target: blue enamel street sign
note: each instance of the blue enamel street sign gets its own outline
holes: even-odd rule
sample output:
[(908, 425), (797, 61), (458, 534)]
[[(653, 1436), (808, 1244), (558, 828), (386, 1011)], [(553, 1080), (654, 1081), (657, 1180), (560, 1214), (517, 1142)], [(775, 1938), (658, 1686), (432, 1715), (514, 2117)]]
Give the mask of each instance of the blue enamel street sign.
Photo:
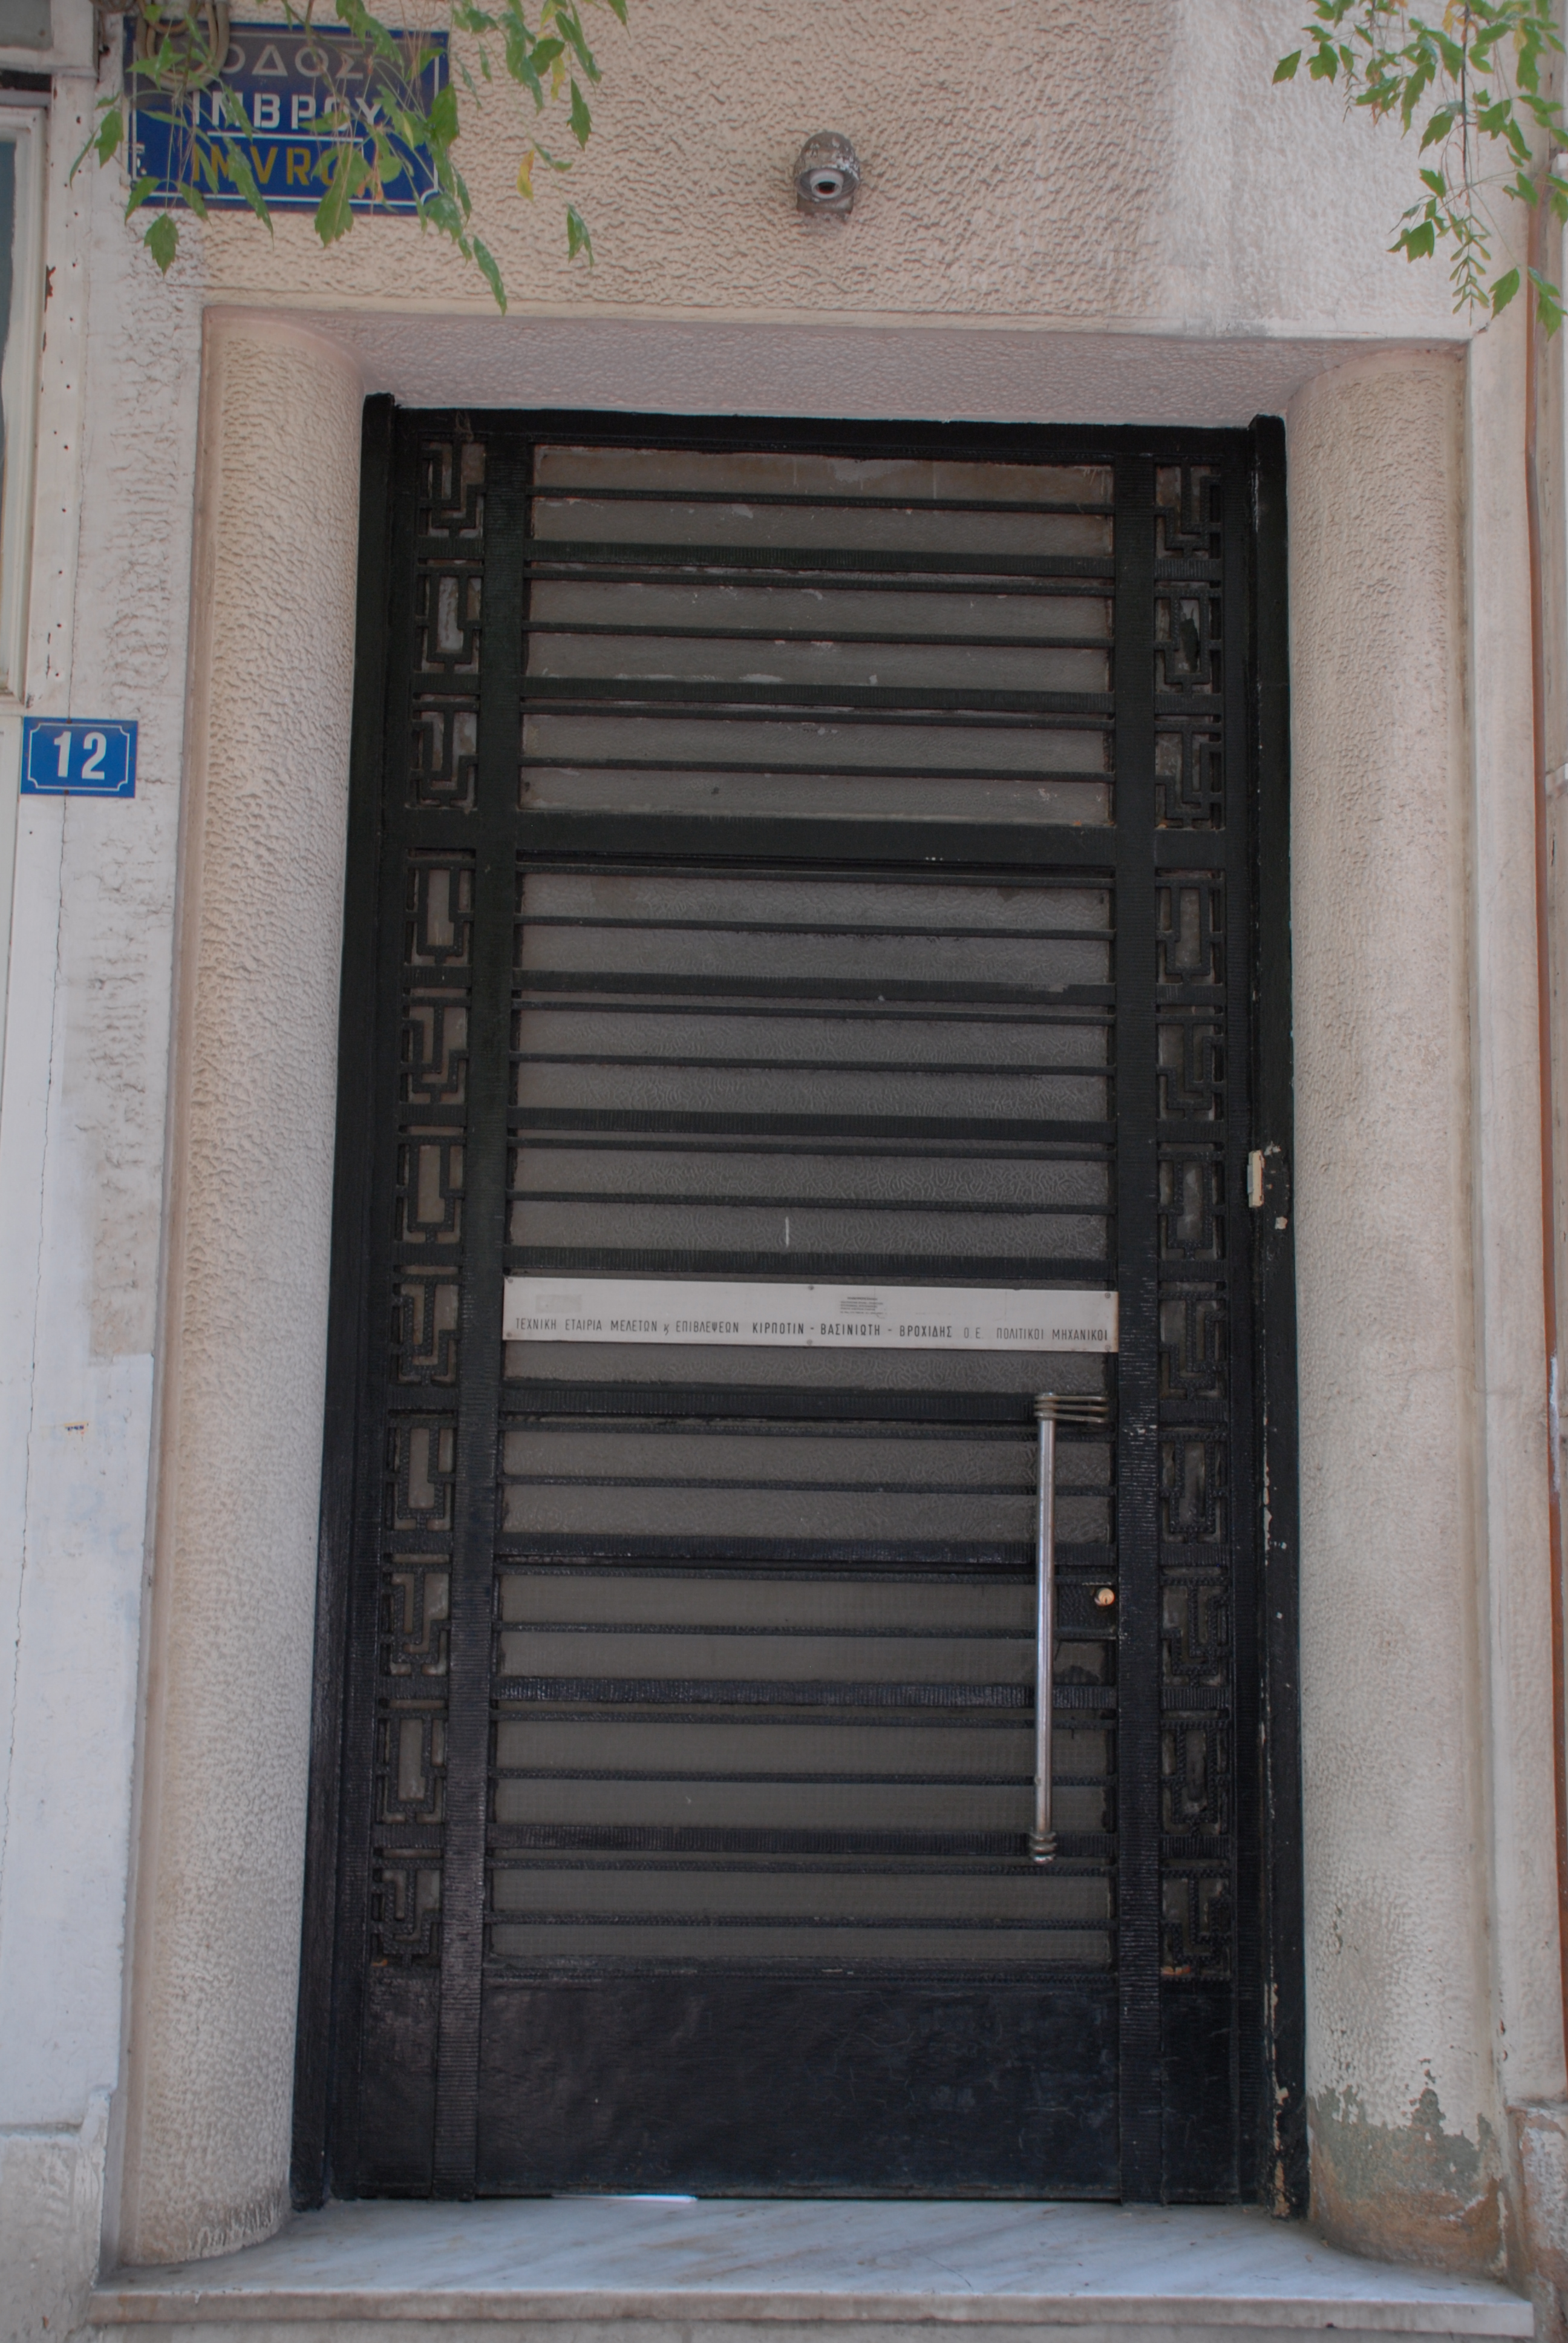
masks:
[[(126, 85), (130, 106), (128, 143), (131, 176), (155, 182), (147, 201), (156, 206), (179, 202), (181, 184), (194, 181), (209, 208), (244, 207), (230, 156), (241, 151), (270, 207), (315, 210), (345, 143), (357, 140), (369, 160), (373, 153), (369, 132), (397, 77), (346, 32), (267, 24), (235, 24), (219, 80), (182, 98), (154, 91), (136, 79), (133, 46), (136, 12), (127, 11)], [(387, 177), (380, 198), (367, 189), (352, 208), (410, 213), (437, 186), (427, 158), (392, 140), (402, 167)], [(447, 79), (447, 34), (393, 34), (426, 108)]]
[(40, 796), (77, 795), (123, 799), (135, 797), (137, 724), (132, 720), (28, 718), (23, 723), (21, 794)]

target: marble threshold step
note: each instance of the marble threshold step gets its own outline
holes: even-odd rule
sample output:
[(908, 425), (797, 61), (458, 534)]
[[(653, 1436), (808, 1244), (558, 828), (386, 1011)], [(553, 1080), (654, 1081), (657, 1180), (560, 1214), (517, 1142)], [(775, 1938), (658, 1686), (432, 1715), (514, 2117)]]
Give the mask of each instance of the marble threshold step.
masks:
[(175, 2268), (126, 2269), (99, 2282), (86, 2316), (105, 2343), (819, 2343), (827, 2324), (875, 2328), (879, 2343), (933, 2343), (932, 2328), (948, 2325), (1070, 2336), (1072, 2343), (1189, 2343), (1210, 2335), (1234, 2343), (1305, 2337), (1531, 2337), (1532, 2306), (1498, 2284), (1363, 2260), (1327, 2247), (1308, 2227), (1237, 2207), (1161, 2208), (1055, 2203), (725, 2200), (608, 2197), (489, 2201), (457, 2206), (359, 2201), (296, 2217), (276, 2238), (226, 2257)]

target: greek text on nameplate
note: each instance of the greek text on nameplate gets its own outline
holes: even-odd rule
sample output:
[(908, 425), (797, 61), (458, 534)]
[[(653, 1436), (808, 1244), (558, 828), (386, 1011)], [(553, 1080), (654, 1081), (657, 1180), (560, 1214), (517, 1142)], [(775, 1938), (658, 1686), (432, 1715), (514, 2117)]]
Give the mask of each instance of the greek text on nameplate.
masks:
[(503, 1334), (505, 1341), (892, 1350), (1111, 1353), (1118, 1348), (1118, 1300), (1114, 1292), (1066, 1288), (1021, 1290), (540, 1277), (506, 1279)]

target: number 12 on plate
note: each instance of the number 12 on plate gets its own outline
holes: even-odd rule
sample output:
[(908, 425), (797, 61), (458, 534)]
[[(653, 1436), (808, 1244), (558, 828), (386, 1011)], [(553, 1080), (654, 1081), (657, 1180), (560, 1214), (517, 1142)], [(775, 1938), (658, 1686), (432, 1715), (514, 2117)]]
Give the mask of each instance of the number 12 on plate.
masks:
[(135, 796), (137, 735), (136, 720), (27, 717), (23, 723), (21, 794), (42, 796), (76, 795), (126, 799)]

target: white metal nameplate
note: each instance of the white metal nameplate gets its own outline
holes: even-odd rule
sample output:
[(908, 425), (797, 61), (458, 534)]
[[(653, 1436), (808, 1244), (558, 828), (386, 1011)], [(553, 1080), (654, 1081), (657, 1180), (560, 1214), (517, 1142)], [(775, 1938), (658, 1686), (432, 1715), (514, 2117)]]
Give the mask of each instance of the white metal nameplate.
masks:
[(504, 1340), (566, 1342), (682, 1343), (930, 1351), (1113, 1352), (1118, 1348), (1118, 1300), (1113, 1292), (1060, 1288), (1025, 1290), (848, 1286), (786, 1283), (514, 1277), (505, 1281)]

